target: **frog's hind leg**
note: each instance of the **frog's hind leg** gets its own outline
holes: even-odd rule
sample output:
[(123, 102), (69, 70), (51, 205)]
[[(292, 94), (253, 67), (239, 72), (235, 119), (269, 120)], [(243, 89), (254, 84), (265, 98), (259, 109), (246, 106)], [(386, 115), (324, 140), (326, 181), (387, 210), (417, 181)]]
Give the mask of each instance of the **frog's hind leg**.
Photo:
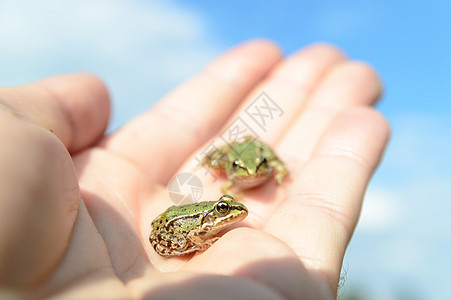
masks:
[(188, 246), (186, 238), (182, 234), (175, 232), (167, 233), (169, 232), (160, 233), (158, 243), (152, 240), (151, 243), (157, 253), (161, 255), (166, 257), (184, 255), (184, 251)]

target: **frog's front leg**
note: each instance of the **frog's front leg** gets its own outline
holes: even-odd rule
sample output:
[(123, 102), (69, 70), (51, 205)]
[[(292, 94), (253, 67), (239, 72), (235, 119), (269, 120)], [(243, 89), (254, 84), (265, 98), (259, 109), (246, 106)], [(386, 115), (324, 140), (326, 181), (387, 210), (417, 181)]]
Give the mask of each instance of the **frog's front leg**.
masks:
[(260, 142), (260, 146), (262, 147), (262, 152), (263, 156), (267, 159), (268, 165), (274, 169), (276, 174), (275, 175), (275, 179), (279, 185), (281, 185), (283, 181), (283, 180), (289, 173), (285, 166), (283, 162), (275, 153), (271, 148), (264, 144)]
[(199, 232), (195, 231), (193, 231), (188, 234), (187, 239), (189, 240), (189, 244), (192, 245), (185, 250), (187, 251), (183, 251), (183, 254), (186, 254), (197, 251), (203, 251), (210, 247), (213, 243), (217, 241), (220, 237), (213, 237), (206, 239), (208, 240), (202, 240), (204, 239), (200, 237)]
[(226, 152), (224, 150), (224, 146), (219, 148), (212, 150), (205, 155), (202, 161), (201, 165), (217, 170), (224, 170), (226, 162), (227, 156)]
[(179, 256), (189, 254), (198, 251), (204, 251), (210, 247), (213, 243), (217, 241), (221, 237), (215, 237), (203, 242), (198, 243), (189, 248), (184, 251), (179, 252), (175, 255)]
[(275, 175), (275, 179), (280, 186), (283, 182), (283, 180), (287, 175), (288, 177), (289, 173), (284, 164), (281, 160), (277, 159), (274, 160), (269, 162), (269, 165), (274, 169), (276, 173)]
[(220, 237), (213, 237), (215, 238), (211, 238), (206, 241), (197, 244), (192, 248), (196, 248), (197, 249), (193, 251), (195, 251), (200, 250), (198, 251), (203, 251), (210, 247), (213, 243), (220, 239)]
[(233, 181), (232, 180), (228, 180), (222, 185), (221, 189), (223, 193), (224, 194), (228, 195), (232, 195), (233, 194), (232, 189), (233, 185)]

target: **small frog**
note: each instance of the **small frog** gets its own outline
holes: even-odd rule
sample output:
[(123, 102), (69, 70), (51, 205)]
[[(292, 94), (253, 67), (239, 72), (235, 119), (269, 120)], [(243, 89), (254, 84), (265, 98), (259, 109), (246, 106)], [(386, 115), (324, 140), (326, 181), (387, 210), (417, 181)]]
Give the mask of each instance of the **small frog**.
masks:
[(152, 222), (152, 228), (149, 238), (151, 244), (159, 255), (166, 257), (186, 255), (193, 252), (206, 250), (209, 246), (220, 238), (215, 236), (220, 230), (244, 219), (248, 214), (248, 210), (243, 204), (234, 201), (233, 197), (228, 195), (224, 195), (217, 201), (205, 201), (192, 204), (170, 207)]
[(271, 148), (262, 142), (251, 136), (245, 136), (243, 141), (234, 141), (211, 151), (203, 158), (202, 165), (218, 170), (225, 171), (228, 179), (222, 187), (222, 191), (227, 194), (231, 194), (231, 188), (235, 186), (240, 189), (252, 188), (263, 183), (275, 173), (275, 179), (279, 185), (282, 184), (283, 178), (289, 174), (288, 170), (286, 169), (282, 160), (280, 160)]

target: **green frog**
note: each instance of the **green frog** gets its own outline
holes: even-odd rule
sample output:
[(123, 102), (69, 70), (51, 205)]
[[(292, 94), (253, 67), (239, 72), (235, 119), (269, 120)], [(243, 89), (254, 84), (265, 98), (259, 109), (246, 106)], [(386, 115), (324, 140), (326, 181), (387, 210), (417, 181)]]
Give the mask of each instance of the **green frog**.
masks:
[(203, 251), (220, 238), (216, 236), (217, 233), (228, 226), (244, 219), (248, 214), (248, 210), (242, 203), (236, 202), (232, 196), (227, 195), (223, 195), (218, 201), (207, 201), (178, 206), (171, 206), (151, 223), (153, 228), (150, 234), (149, 239), (151, 244), (159, 255), (166, 257), (185, 255), (197, 251)]
[(235, 187), (241, 189), (245, 189), (255, 187), (263, 183), (267, 180), (275, 173), (275, 179), (278, 184), (282, 184), (283, 178), (289, 174), (283, 162), (270, 147), (252, 136), (245, 136), (242, 141), (234, 141), (208, 152), (203, 159), (202, 164), (207, 167), (225, 172), (228, 179), (222, 187), (222, 191), (227, 194), (232, 194), (231, 188)]

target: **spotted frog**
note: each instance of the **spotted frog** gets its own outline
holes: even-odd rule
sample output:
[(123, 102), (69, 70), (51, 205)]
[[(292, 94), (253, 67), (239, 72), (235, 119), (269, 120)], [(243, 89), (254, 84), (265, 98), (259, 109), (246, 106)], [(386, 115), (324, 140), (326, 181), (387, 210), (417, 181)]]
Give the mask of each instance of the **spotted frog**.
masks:
[(150, 234), (149, 239), (156, 252), (162, 256), (167, 257), (185, 255), (193, 252), (206, 250), (209, 246), (219, 239), (216, 235), (218, 232), (232, 224), (241, 221), (247, 216), (248, 212), (247, 208), (242, 204), (235, 201), (233, 197), (228, 195), (223, 195), (218, 201), (207, 201), (178, 206), (171, 206), (151, 223), (153, 228)]
[(267, 180), (275, 173), (275, 179), (278, 184), (282, 184), (283, 178), (287, 176), (289, 173), (284, 164), (270, 147), (252, 136), (245, 136), (242, 141), (234, 141), (208, 152), (203, 159), (202, 164), (203, 165), (213, 169), (224, 171), (228, 179), (222, 187), (222, 191), (227, 194), (232, 194), (232, 188), (245, 189), (254, 187), (263, 183)]

